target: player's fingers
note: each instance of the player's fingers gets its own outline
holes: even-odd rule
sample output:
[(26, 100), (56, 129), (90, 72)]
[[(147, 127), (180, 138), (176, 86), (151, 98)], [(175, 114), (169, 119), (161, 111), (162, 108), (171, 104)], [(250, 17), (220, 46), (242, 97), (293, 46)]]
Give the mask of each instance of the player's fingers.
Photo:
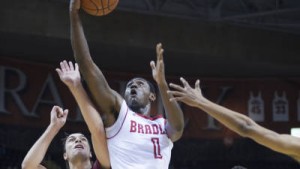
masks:
[(61, 69), (57, 68), (55, 69), (59, 76), (63, 75), (62, 74), (62, 73)]
[(173, 97), (168, 100), (171, 102), (177, 101), (176, 98)]
[(160, 60), (158, 63), (159, 68), (160, 67), (164, 66), (163, 60)]
[(158, 54), (161, 48), (162, 44), (160, 43), (159, 42), (156, 46), (156, 53)]
[(51, 112), (57, 112), (60, 107), (55, 105), (55, 107), (54, 105)]
[(182, 77), (180, 77), (180, 80), (184, 87), (185, 87), (187, 83), (185, 79)]
[(185, 98), (181, 97), (173, 97), (168, 100), (171, 102), (177, 101), (181, 101)]
[(169, 86), (179, 91), (183, 91), (184, 89), (184, 88), (176, 84), (170, 83)]
[(163, 51), (162, 44), (160, 43), (158, 43), (156, 47), (157, 59), (157, 60), (161, 60), (162, 58)]
[(164, 49), (161, 48), (158, 54), (158, 59), (159, 61), (163, 59), (163, 57)]
[(173, 95), (175, 97), (183, 97), (185, 94), (182, 92), (178, 91), (174, 91), (168, 90), (167, 93)]
[(63, 62), (65, 69), (65, 70), (69, 71), (70, 69), (70, 68), (67, 61), (65, 59)]
[(195, 89), (200, 90), (200, 80), (198, 78), (197, 81), (195, 83)]
[(57, 110), (57, 117), (59, 118), (63, 117), (63, 109), (60, 107), (58, 107)]
[(67, 70), (65, 64), (65, 60), (61, 62), (60, 63), (61, 69), (63, 72)]
[(79, 67), (77, 63), (75, 63), (75, 70), (78, 71), (79, 69)]
[(63, 113), (64, 116), (67, 117), (69, 112), (68, 108), (67, 110), (66, 108)]
[(155, 70), (156, 69), (155, 62), (153, 61), (150, 62), (150, 68), (151, 66), (152, 70)]
[(180, 79), (184, 87), (186, 88), (190, 87), (189, 83), (182, 77)]
[(69, 63), (70, 70), (74, 70), (74, 66), (72, 62), (70, 60)]
[(64, 67), (63, 62), (60, 62), (60, 67), (62, 71), (64, 71)]

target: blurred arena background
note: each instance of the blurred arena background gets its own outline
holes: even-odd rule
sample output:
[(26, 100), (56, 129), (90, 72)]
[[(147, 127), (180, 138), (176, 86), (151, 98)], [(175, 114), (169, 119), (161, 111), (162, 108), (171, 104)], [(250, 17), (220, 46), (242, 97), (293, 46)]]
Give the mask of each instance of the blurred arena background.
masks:
[[(89, 16), (82, 11), (83, 21), (92, 56), (108, 78), (113, 87), (121, 92), (125, 81), (136, 74), (151, 80), (150, 60), (155, 60), (155, 44), (162, 41), (165, 51), (166, 75), (169, 82), (177, 82), (180, 76), (186, 77), (192, 84), (197, 78), (201, 79), (206, 96), (218, 103), (250, 116), (262, 125), (280, 133), (290, 133), (291, 128), (300, 127), (300, 56), (300, 17), (300, 1), (292, 0), (121, 0), (116, 10), (107, 16), (103, 17)], [(49, 110), (54, 103), (71, 109), (72, 113), (64, 129), (65, 132), (80, 131), (87, 134), (87, 129), (72, 96), (58, 78), (54, 70), (62, 59), (73, 60), (69, 29), (68, 0), (12, 0), (8, 1), (0, 0), (0, 165), (0, 169), (10, 169), (19, 168), (22, 160), (29, 149), (49, 123)], [(229, 169), (240, 166), (250, 169), (298, 169), (299, 165), (290, 158), (261, 146), (248, 139), (239, 137), (199, 110), (182, 105), (186, 119), (186, 127), (183, 138), (174, 145), (170, 169)], [(63, 131), (53, 142), (44, 161), (52, 169), (64, 168), (60, 140), (64, 135)], [(155, 106), (160, 110), (159, 101)]]

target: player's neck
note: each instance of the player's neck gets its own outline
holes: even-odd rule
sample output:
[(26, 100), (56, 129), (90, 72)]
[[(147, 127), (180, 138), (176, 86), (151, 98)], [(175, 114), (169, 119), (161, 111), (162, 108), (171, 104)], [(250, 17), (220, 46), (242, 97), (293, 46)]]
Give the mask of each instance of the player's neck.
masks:
[(147, 117), (150, 117), (151, 113), (150, 114), (151, 104), (147, 104), (145, 107), (141, 107), (138, 111), (135, 112), (137, 113)]
[(70, 169), (90, 169), (92, 168), (91, 163), (91, 161), (89, 160), (83, 160), (85, 161), (79, 160), (81, 161), (77, 160), (79, 161), (75, 161), (71, 163), (70, 161), (69, 164)]

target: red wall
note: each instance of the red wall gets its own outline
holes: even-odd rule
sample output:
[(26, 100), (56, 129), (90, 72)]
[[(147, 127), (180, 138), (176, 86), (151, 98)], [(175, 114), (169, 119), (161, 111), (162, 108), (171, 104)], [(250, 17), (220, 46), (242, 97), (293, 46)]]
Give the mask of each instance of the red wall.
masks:
[[(54, 69), (60, 64), (55, 65), (34, 63), (20, 60), (12, 60), (8, 58), (0, 58), (0, 124), (11, 125), (15, 125), (27, 127), (36, 127), (38, 128), (47, 126), (49, 122), (49, 115), (52, 105), (56, 104), (63, 104), (63, 107), (71, 110), (68, 122), (65, 127), (70, 130), (78, 131), (79, 130), (86, 130), (86, 126), (82, 119), (75, 119), (80, 113), (76, 112), (76, 104), (72, 96), (68, 90), (59, 79)], [(291, 127), (296, 127), (300, 125), (297, 119), (297, 100), (299, 96), (299, 88), (300, 78), (202, 78), (201, 79), (201, 86), (206, 97), (216, 102), (221, 92), (221, 87), (230, 87), (225, 96), (221, 99), (220, 104), (241, 113), (248, 115), (248, 102), (251, 90), (256, 95), (261, 92), (264, 103), (264, 120), (260, 124), (266, 127), (282, 133), (289, 133)], [(182, 106), (187, 122), (186, 128), (184, 134), (184, 138), (229, 138), (236, 137), (236, 135), (216, 122), (213, 123), (221, 129), (211, 129), (208, 125), (208, 118), (207, 114), (197, 109), (182, 104)], [(288, 115), (290, 120), (282, 122), (273, 121), (272, 102), (276, 90), (280, 96), (285, 91), (288, 102), (289, 110)], [(125, 82), (136, 75), (127, 73), (111, 72), (104, 72), (112, 88), (118, 91), (120, 88), (120, 81)], [(33, 111), (35, 105), (38, 105), (34, 112), (36, 117), (31, 116), (27, 114), (20, 108), (20, 104), (24, 104), (29, 113)], [(168, 82), (173, 82), (178, 83), (179, 77), (168, 77)], [(9, 91), (14, 90), (20, 100), (19, 104), (14, 95), (12, 95)], [(186, 77), (192, 85), (196, 79), (192, 77)], [(137, 75), (152, 80), (151, 75)], [(25, 80), (22, 81), (16, 70), (21, 73)], [(154, 113), (158, 104), (156, 102), (153, 106)], [(57, 103), (56, 95), (62, 102)], [(16, 91), (19, 86), (20, 90)]]

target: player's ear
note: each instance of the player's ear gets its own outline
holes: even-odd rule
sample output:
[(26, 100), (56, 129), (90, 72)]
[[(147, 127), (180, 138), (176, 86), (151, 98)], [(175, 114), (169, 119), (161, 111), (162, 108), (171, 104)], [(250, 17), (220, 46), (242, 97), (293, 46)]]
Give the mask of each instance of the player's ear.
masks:
[(63, 155), (64, 160), (68, 160), (67, 155), (65, 152)]
[(155, 94), (151, 92), (149, 98), (151, 102), (152, 100), (152, 102), (156, 100), (156, 95)]

